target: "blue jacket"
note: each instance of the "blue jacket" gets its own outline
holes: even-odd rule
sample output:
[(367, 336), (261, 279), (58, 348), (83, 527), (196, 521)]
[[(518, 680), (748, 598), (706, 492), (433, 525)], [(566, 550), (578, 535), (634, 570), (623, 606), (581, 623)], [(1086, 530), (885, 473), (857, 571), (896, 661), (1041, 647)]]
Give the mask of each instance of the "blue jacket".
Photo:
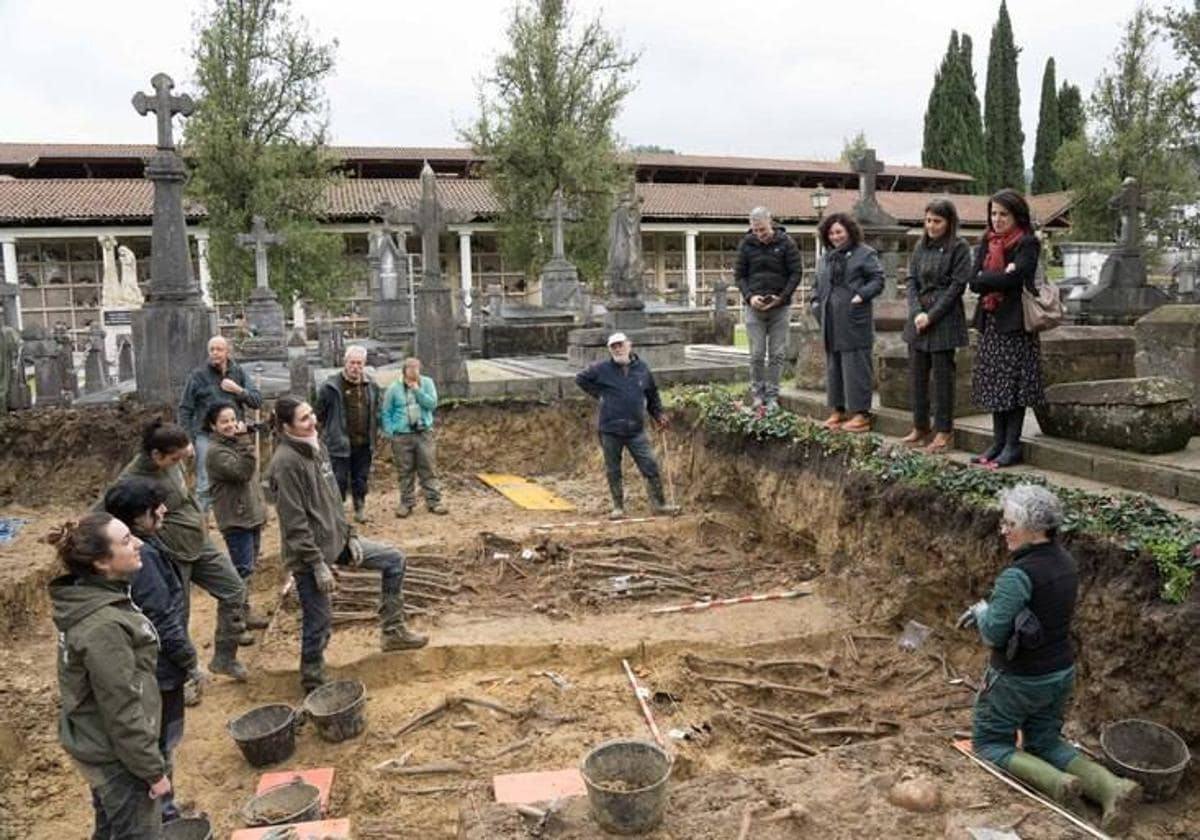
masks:
[(187, 679), (187, 672), (197, 665), (197, 654), (183, 622), (183, 586), (166, 548), (157, 537), (144, 537), (140, 557), (143, 565), (131, 581), (131, 598), (151, 622), (158, 634), (160, 645), (155, 675), (161, 692), (180, 688)]
[(434, 421), (434, 414), (438, 401), (436, 386), (430, 377), (422, 375), (419, 379), (419, 386), (415, 391), (415, 399), (420, 409), (421, 430), (414, 429), (410, 426), (406, 404), (406, 387), (402, 377), (391, 384), (385, 394), (381, 416), (383, 431), (389, 437), (432, 428)]
[(600, 400), (598, 427), (601, 433), (633, 438), (643, 431), (646, 412), (657, 420), (662, 416), (662, 403), (652, 374), (648, 366), (634, 353), (628, 366), (621, 366), (611, 359), (593, 364), (576, 375), (576, 384), (589, 395)]

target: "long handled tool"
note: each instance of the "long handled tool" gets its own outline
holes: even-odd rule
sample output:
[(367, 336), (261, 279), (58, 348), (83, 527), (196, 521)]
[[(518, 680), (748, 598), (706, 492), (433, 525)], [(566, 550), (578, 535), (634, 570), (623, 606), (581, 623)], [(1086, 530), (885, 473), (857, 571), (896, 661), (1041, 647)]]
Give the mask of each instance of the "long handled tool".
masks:
[(640, 686), (627, 660), (623, 659), (622, 664), (628, 680), (638, 700), (642, 713), (657, 744), (665, 749), (666, 745), (646, 700), (648, 691)]
[(663, 471), (666, 475), (669, 498), (669, 503), (672, 507), (677, 505), (669, 454), (668, 434), (665, 429), (660, 428), (659, 435), (662, 444), (663, 458)]
[(688, 604), (654, 608), (648, 612), (652, 615), (701, 611), (717, 607), (746, 603), (797, 598), (813, 594), (808, 590), (790, 590), (773, 593), (757, 594), (705, 601), (698, 601)]

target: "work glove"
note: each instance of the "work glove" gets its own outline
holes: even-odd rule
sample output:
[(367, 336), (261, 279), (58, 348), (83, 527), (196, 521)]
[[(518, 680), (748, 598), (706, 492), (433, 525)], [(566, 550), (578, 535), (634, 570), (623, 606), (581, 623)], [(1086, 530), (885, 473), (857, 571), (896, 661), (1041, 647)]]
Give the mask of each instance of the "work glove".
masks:
[(199, 665), (193, 665), (187, 672), (186, 682), (190, 682), (199, 687), (204, 687), (207, 683), (209, 678), (207, 673), (200, 669)]
[(968, 628), (974, 626), (978, 626), (986, 615), (988, 608), (988, 603), (981, 599), (966, 609), (958, 618), (955, 625), (959, 629)]
[(348, 542), (348, 548), (350, 565), (356, 568), (361, 566), (363, 561), (363, 547), (360, 538), (356, 536), (351, 536)]
[(336, 580), (330, 567), (325, 562), (317, 562), (313, 568), (313, 572), (318, 590), (326, 595), (330, 595), (334, 593), (337, 587)]

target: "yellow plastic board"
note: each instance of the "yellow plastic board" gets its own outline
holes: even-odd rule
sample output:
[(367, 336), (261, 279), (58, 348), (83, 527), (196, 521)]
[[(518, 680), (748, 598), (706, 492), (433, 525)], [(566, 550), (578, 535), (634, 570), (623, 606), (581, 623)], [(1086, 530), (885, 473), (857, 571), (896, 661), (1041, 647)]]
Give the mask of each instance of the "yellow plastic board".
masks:
[(502, 494), (515, 504), (529, 510), (560, 511), (571, 511), (576, 509), (574, 505), (542, 487), (520, 476), (507, 474), (479, 473), (478, 478)]

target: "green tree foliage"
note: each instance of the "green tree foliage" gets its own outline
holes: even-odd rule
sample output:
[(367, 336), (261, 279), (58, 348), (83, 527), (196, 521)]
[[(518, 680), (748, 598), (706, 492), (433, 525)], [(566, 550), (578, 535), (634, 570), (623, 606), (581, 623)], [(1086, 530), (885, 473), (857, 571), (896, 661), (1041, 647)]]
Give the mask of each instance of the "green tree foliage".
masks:
[(863, 130), (859, 130), (853, 138), (843, 138), (843, 147), (839, 158), (841, 161), (852, 165), (854, 160), (862, 156), (870, 146)]
[(198, 92), (197, 112), (185, 123), (185, 152), (193, 167), (188, 193), (207, 207), (214, 292), (219, 300), (243, 301), (254, 284), (253, 254), (236, 245), (236, 234), (249, 231), (252, 215), (262, 215), (271, 229), (286, 234), (287, 242), (270, 251), (271, 285), (283, 300), (296, 295), (320, 304), (329, 302), (348, 280), (342, 236), (319, 230), (327, 190), (335, 163), (325, 146), (326, 112), (322, 84), (333, 68), (336, 43), (322, 44), (309, 35), (303, 21), (292, 16), (289, 0), (215, 0), (198, 28), (193, 54)]
[(1020, 116), (1020, 95), (1017, 64), (1019, 51), (1015, 45), (1012, 27), (1006, 3), (1002, 0), (997, 21), (992, 30), (984, 102), (984, 147), (988, 177), (987, 182), (988, 192), (994, 192), (1003, 188), (1013, 188), (1024, 193), (1025, 183), (1025, 169), (1023, 155), (1024, 136)]
[(1186, 136), (1188, 124), (1195, 118), (1191, 103), (1194, 87), (1185, 74), (1172, 75), (1159, 68), (1155, 50), (1160, 42), (1149, 10), (1140, 5), (1132, 16), (1109, 67), (1101, 74), (1088, 106), (1089, 129), (1063, 145), (1055, 164), (1077, 197), (1072, 214), (1072, 237), (1083, 240), (1105, 240), (1113, 238), (1118, 214), (1107, 205), (1125, 177), (1138, 178), (1146, 204), (1145, 229), (1160, 246), (1179, 238), (1191, 223), (1177, 215), (1176, 208), (1193, 203), (1200, 187), (1190, 147), (1178, 139)]
[(1084, 130), (1085, 118), (1082, 95), (1079, 87), (1064, 80), (1057, 94), (1059, 114), (1059, 128), (1062, 142), (1081, 136)]
[(1186, 2), (1180, 8), (1170, 7), (1155, 20), (1166, 35), (1183, 67), (1177, 81), (1180, 86), (1180, 92), (1190, 98), (1191, 108), (1185, 117), (1188, 134), (1185, 141), (1191, 148), (1194, 155), (1200, 156), (1200, 57), (1200, 0), (1192, 0), (1190, 7)]
[(547, 223), (539, 218), (559, 186), (579, 218), (565, 230), (567, 255), (578, 267), (582, 276), (593, 284), (601, 277), (607, 252), (607, 225), (614, 194), (628, 182), (631, 170), (619, 158), (619, 147), (613, 124), (623, 102), (633, 87), (630, 77), (638, 56), (624, 53), (617, 39), (605, 31), (598, 18), (577, 29), (566, 0), (535, 0), (516, 5), (508, 31), (508, 51), (498, 58), (493, 73), (482, 81), (479, 93), (480, 115), (461, 135), (487, 162), (483, 168), (500, 205), (499, 222), (502, 253), (532, 277), (550, 254), (551, 243)]
[(967, 174), (975, 177), (975, 182), (958, 188), (964, 191), (979, 192), (985, 187), (986, 170), (983, 154), (983, 130), (972, 62), (972, 43), (969, 36), (952, 31), (948, 48), (936, 73), (925, 116), (922, 166)]
[(1054, 159), (1062, 141), (1059, 119), (1060, 110), (1057, 96), (1054, 58), (1047, 59), (1043, 76), (1039, 117), (1036, 140), (1031, 191), (1035, 194), (1054, 192), (1061, 189), (1062, 183), (1053, 167)]

